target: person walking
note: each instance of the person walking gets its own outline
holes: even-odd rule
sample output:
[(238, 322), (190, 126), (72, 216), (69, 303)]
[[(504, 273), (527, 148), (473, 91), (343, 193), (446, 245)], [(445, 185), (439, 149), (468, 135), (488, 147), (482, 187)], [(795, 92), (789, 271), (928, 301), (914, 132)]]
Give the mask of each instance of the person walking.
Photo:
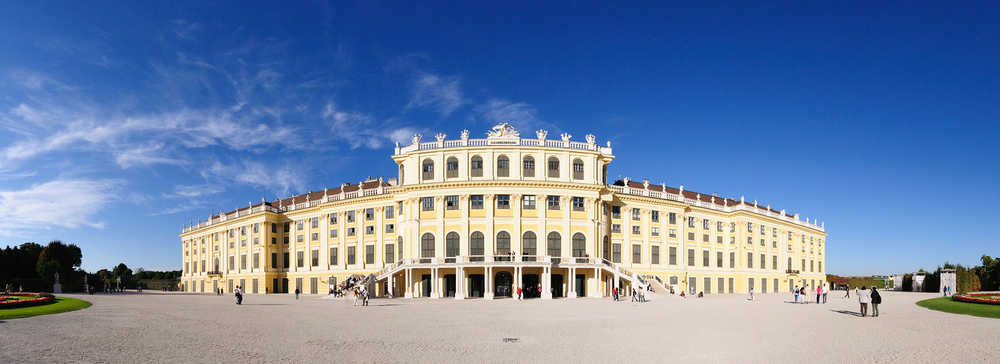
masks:
[(796, 284), (794, 291), (794, 303), (796, 303), (797, 305), (799, 298), (799, 288)]
[(817, 286), (816, 289), (816, 301), (819, 305), (822, 292), (822, 288), (821, 286)]
[(638, 297), (637, 295), (634, 287), (632, 287), (631, 292), (631, 302), (636, 302), (638, 301)]
[(358, 288), (354, 288), (353, 292), (354, 294), (354, 301), (353, 305), (356, 306), (357, 306), (359, 293)]
[[(854, 288), (856, 296), (859, 294), (859, 290), (857, 286), (854, 287), (856, 288)], [(864, 288), (861, 289), (864, 290)]]
[(295, 296), (296, 301), (299, 297), (300, 289), (298, 288), (296, 288), (294, 292)]
[(850, 287), (848, 285), (846, 289), (845, 287), (846, 294), (844, 298), (850, 298), (850, 294), (849, 296), (850, 291)]
[(822, 292), (823, 304), (826, 304), (827, 302), (827, 297), (829, 289), (828, 285), (824, 284), (822, 288)]
[(755, 288), (751, 287), (749, 293), (750, 297), (749, 300), (754, 301), (754, 289)]
[(522, 289), (523, 288), (519, 287), (517, 289), (517, 297), (520, 302), (522, 298)]
[(862, 317), (867, 317), (867, 312), (868, 304), (870, 301), (869, 295), (867, 289), (864, 285), (859, 292), (855, 294), (859, 299)]
[(237, 305), (241, 305), (243, 297), (242, 294), (242, 288), (241, 290), (240, 286), (237, 286), (235, 290), (236, 301)]
[(873, 317), (879, 317), (879, 311), (878, 306), (881, 302), (881, 297), (874, 285), (871, 289), (871, 300)]
[(363, 299), (363, 306), (368, 306), (369, 300), (369, 292), (366, 287), (362, 289)]

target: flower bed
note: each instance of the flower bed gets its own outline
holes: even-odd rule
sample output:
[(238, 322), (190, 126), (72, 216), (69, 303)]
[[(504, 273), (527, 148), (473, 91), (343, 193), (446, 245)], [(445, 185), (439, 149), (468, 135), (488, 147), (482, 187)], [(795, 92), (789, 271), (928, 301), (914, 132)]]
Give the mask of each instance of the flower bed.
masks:
[(961, 301), (966, 302), (987, 304), (1000, 305), (1000, 293), (996, 292), (974, 292), (970, 293), (965, 293), (953, 296), (953, 300)]
[(15, 308), (34, 306), (54, 302), (55, 298), (51, 294), (45, 293), (11, 293), (13, 294), (0, 296), (0, 309)]

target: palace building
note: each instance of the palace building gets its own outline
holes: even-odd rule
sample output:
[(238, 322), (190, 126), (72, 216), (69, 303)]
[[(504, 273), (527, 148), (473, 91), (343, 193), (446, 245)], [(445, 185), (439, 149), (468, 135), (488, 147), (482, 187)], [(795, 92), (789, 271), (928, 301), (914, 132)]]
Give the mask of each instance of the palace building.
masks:
[(608, 166), (614, 158), (610, 144), (598, 145), (591, 134), (585, 142), (573, 141), (568, 133), (550, 141), (545, 131), (537, 131), (534, 138), (525, 138), (507, 124), (500, 124), (483, 139), (471, 139), (465, 130), (459, 140), (447, 140), (444, 134), (435, 135), (437, 141), (424, 141), (416, 134), (408, 147), (397, 144), (392, 158), (398, 164), (398, 178), (371, 179), (224, 212), (182, 229), (181, 238), (183, 270), (181, 285), (184, 291), (205, 292), (242, 286), (247, 293), (286, 293), (297, 289), (306, 294), (327, 294), (332, 287), (351, 277), (363, 277), (377, 296), (442, 298), (509, 297), (521, 286), (528, 297), (609, 297), (611, 288), (650, 284), (663, 289), (720, 294), (791, 291), (795, 286), (824, 284), (825, 230), (823, 224), (749, 201), (726, 198), (626, 178), (608, 184)]

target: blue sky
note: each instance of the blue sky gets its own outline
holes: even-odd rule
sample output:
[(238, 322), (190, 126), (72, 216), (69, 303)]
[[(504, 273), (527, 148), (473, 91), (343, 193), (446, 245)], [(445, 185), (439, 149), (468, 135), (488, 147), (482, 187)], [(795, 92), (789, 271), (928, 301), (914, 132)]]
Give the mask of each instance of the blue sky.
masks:
[(746, 198), (826, 223), (828, 271), (835, 274), (897, 273), (932, 268), (946, 261), (975, 265), (982, 254), (1000, 255), (995, 201), (1000, 200), (1000, 38), (1000, 6), (993, 2), (874, 4), (869, 2), (656, 4), (558, 3), (366, 2), (230, 4), (212, 2), (110, 3), (20, 2), (0, 6), (0, 246), (60, 239), (84, 249), (83, 268), (92, 271), (124, 262), (134, 269), (180, 269), (179, 231), (184, 223), (265, 198), (269, 200), (380, 175), (395, 176), (390, 147), (417, 132), (426, 136), (442, 132), (456, 138), (463, 128), (479, 135), (500, 121), (524, 130), (549, 129), (549, 135), (594, 133), (601, 143), (610, 139), (617, 155), (609, 173), (727, 197)]

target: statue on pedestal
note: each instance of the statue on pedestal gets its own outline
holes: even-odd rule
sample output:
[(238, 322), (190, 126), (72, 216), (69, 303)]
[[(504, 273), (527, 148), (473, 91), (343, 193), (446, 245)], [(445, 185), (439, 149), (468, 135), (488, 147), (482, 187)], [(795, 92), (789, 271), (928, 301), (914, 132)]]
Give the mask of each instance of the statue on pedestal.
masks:
[(59, 273), (57, 272), (55, 273), (54, 274), (54, 279), (55, 281), (53, 289), (53, 293), (62, 293), (61, 289), (61, 285), (59, 282)]

